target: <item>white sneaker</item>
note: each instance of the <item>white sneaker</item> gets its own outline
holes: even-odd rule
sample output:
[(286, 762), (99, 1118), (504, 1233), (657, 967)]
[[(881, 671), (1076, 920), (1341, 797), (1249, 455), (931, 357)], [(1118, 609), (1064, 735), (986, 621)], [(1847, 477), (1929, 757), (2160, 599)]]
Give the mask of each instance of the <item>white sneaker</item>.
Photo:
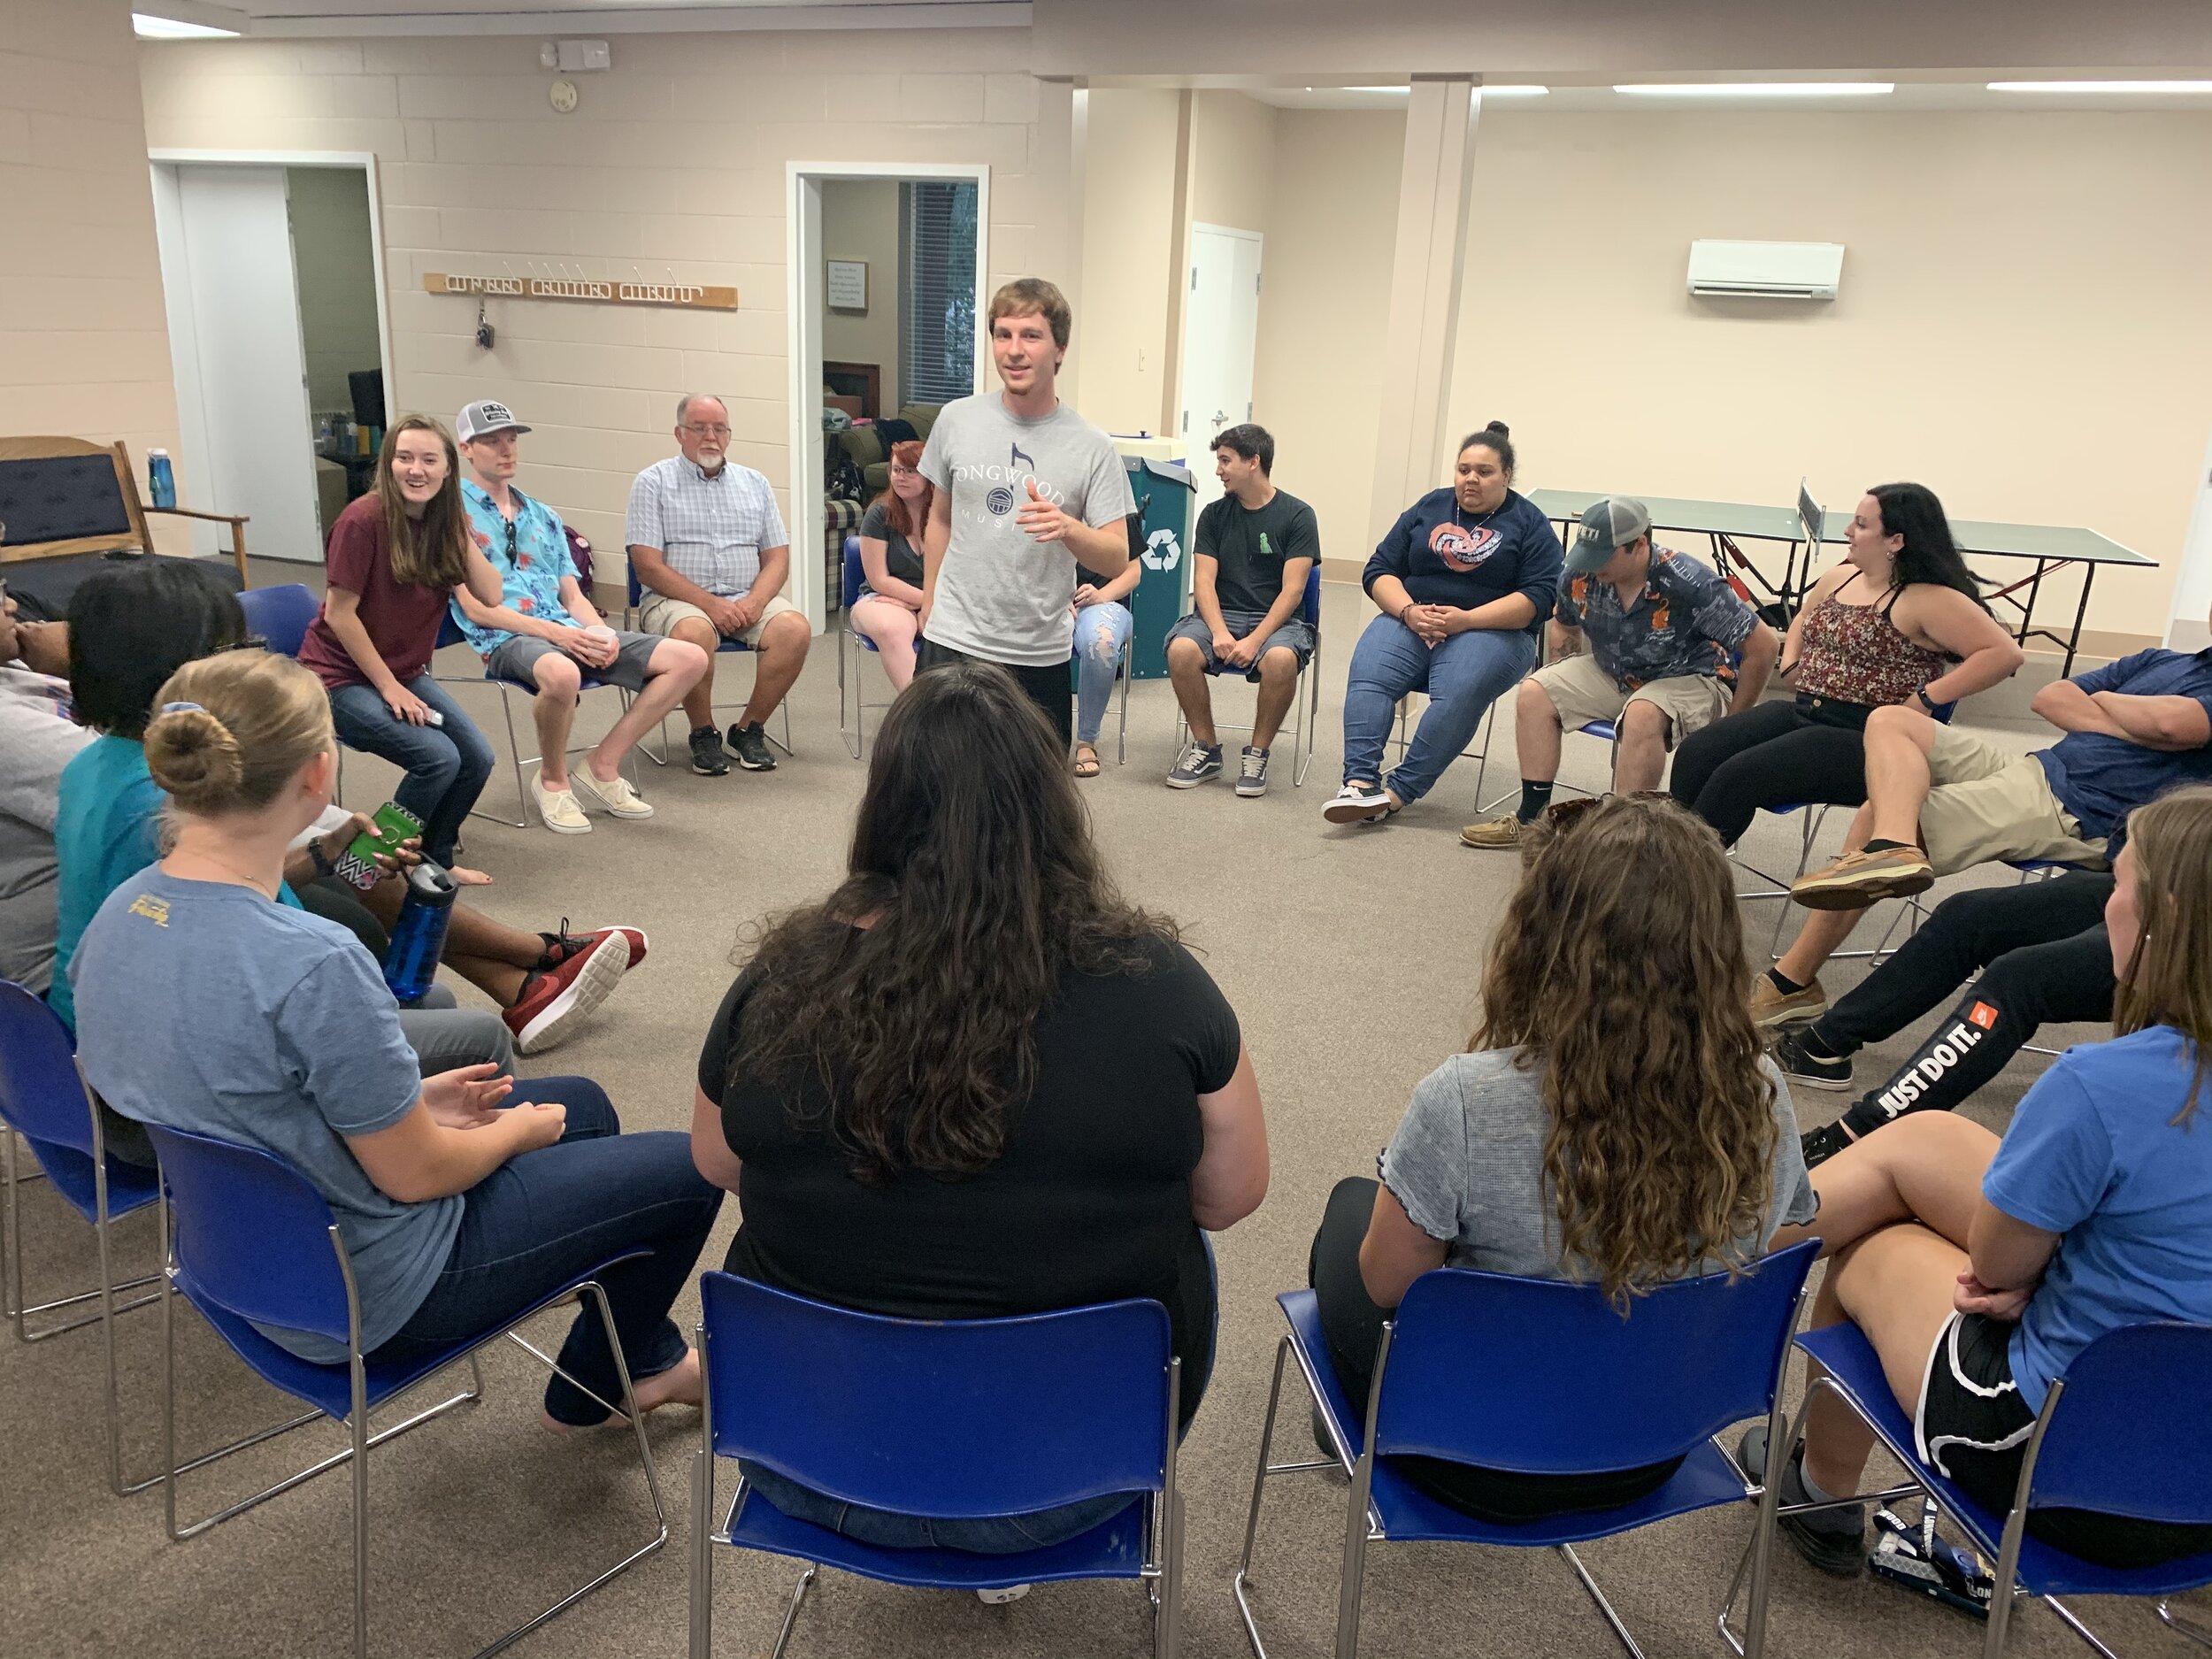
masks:
[(987, 1605), (1002, 1605), (1018, 1601), (1027, 1596), (1033, 1587), (1026, 1583), (997, 1588), (978, 1589), (975, 1594), (979, 1601)]
[(546, 787), (540, 778), (531, 780), (532, 795), (546, 828), (557, 833), (568, 834), (590, 833), (592, 826), (572, 790), (552, 790)]
[(1325, 817), (1330, 822), (1339, 824), (1381, 822), (1387, 815), (1390, 803), (1386, 791), (1378, 785), (1347, 785), (1324, 808)]
[(619, 772), (612, 781), (600, 781), (589, 772), (588, 764), (584, 770), (571, 773), (572, 787), (585, 803), (602, 808), (618, 818), (631, 819), (651, 818), (656, 811)]

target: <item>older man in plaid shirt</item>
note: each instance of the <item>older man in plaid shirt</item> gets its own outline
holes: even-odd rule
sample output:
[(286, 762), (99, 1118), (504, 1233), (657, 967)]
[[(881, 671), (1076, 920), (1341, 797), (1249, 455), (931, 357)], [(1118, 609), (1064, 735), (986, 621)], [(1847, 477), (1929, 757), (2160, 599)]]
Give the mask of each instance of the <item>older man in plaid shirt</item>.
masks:
[[(781, 594), (789, 569), (789, 539), (768, 480), (761, 472), (726, 459), (730, 429), (726, 407), (714, 396), (689, 394), (679, 401), (674, 434), (681, 454), (646, 467), (633, 482), (625, 540), (644, 595), (637, 623), (645, 631), (695, 643), (712, 656), (726, 639), (739, 640), (760, 655), (752, 695), (727, 738), (741, 767), (752, 772), (775, 768), (763, 726), (797, 680), (812, 635), (803, 614)], [(693, 769), (703, 775), (726, 775), (728, 762), (713, 719), (711, 672), (684, 696)]]

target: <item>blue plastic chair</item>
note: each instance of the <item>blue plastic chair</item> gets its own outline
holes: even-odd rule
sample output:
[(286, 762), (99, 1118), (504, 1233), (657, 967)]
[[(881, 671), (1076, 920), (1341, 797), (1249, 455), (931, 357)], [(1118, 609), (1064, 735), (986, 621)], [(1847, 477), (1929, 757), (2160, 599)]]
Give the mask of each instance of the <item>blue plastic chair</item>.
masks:
[[(691, 1659), (708, 1659), (711, 1647), (713, 1547), (718, 1543), (806, 1561), (772, 1652), (780, 1659), (819, 1565), (908, 1586), (976, 1589), (1081, 1578), (1131, 1578), (1148, 1583), (1155, 1607), (1155, 1652), (1171, 1659), (1179, 1645), (1182, 1508), (1176, 1482), (1179, 1378), (1164, 1308), (1134, 1300), (1013, 1318), (941, 1322), (893, 1318), (831, 1307), (722, 1272), (702, 1276), (703, 1319), (695, 1337), (707, 1390), (694, 1483)], [(997, 1517), (1126, 1492), (1129, 1506), (1073, 1540), (1016, 1555), (877, 1548), (788, 1517), (753, 1493), (742, 1477), (717, 1525), (716, 1459), (746, 1458), (816, 1491), (862, 1506), (943, 1519)]]
[[(487, 665), (480, 676), (432, 674), (436, 683), (457, 686), (473, 686), (488, 682), (498, 688), (518, 795), (518, 818), (511, 820), (480, 805), (472, 808), (470, 815), (518, 828), (529, 827), (531, 799), (524, 776), (526, 768), (539, 764), (542, 757), (522, 757), (513, 717), (515, 695), (534, 700), (538, 691), (534, 681), (495, 674)], [(469, 643), (449, 603), (434, 649)], [(579, 703), (584, 695), (599, 690), (612, 690), (620, 695), (626, 709), (629, 695), (626, 688), (587, 672), (580, 675)], [(568, 752), (573, 754), (590, 748), (588, 744), (573, 744)], [(635, 785), (635, 769), (633, 762), (630, 780)]]
[[(1310, 631), (1314, 642), (1314, 653), (1302, 670), (1298, 693), (1294, 696), (1292, 710), (1295, 718), (1287, 728), (1294, 740), (1293, 785), (1301, 787), (1314, 754), (1307, 741), (1317, 725), (1323, 639), (1320, 625), (1321, 574), (1317, 561), (1307, 576), (1298, 616)], [(1405, 706), (1400, 704), (1398, 747), (1402, 755), (1405, 745)], [(1179, 710), (1176, 739), (1179, 749), (1187, 740), (1187, 726)], [(1250, 732), (1250, 726), (1217, 722), (1217, 730)], [(1124, 716), (1125, 725), (1125, 689)]]
[[(104, 1403), (110, 1485), (119, 1496), (142, 1491), (159, 1477), (127, 1482), (121, 1469), (119, 1394), (113, 1320), (116, 1314), (149, 1304), (161, 1294), (159, 1289), (119, 1304), (116, 1294), (161, 1282), (157, 1272), (116, 1284), (111, 1271), (110, 1223), (156, 1203), (159, 1187), (153, 1171), (108, 1156), (97, 1111), (78, 1071), (69, 1033), (44, 1001), (20, 985), (0, 979), (0, 1197), (4, 1197), (9, 1302), (17, 1337), (27, 1343), (42, 1340), (98, 1321), (103, 1326), (106, 1371)], [(98, 1285), (92, 1289), (30, 1305), (25, 1293), (21, 1206), (16, 1136), (20, 1135), (55, 1191), (93, 1226), (98, 1256)], [(37, 1330), (30, 1327), (29, 1317), (93, 1302), (98, 1307)]]
[(307, 631), (319, 612), (321, 600), (303, 584), (289, 583), (261, 588), (247, 588), (237, 595), (250, 632), (262, 638), (267, 649), (275, 654), (296, 657)]
[[(857, 535), (848, 534), (842, 543), (841, 605), (843, 619), (837, 640), (840, 731), (853, 758), (859, 759), (864, 752), (864, 721), (867, 711), (887, 710), (890, 702), (867, 703), (859, 680), (862, 653), (880, 655), (875, 643), (854, 626), (850, 617), (865, 580)], [(851, 698), (855, 716), (848, 736), (848, 649), (852, 653)]]
[[(1279, 1346), (1235, 1593), (1254, 1655), (1267, 1659), (1248, 1593), (1262, 1495), (1270, 1475), (1333, 1468), (1350, 1478), (1334, 1652), (1341, 1659), (1356, 1655), (1365, 1551), (1371, 1542), (1438, 1541), (1558, 1549), (1629, 1654), (1640, 1651), (1571, 1547), (1720, 1503), (1768, 1500), (1714, 1437), (1731, 1424), (1762, 1416), (1777, 1431), (1789, 1342), (1817, 1240), (1778, 1252), (1732, 1279), (1724, 1272), (1664, 1285), (1637, 1299), (1623, 1319), (1597, 1286), (1444, 1268), (1422, 1275), (1383, 1327), (1371, 1392), (1363, 1406), (1347, 1394), (1333, 1369), (1313, 1291), (1278, 1296), (1290, 1327)], [(1682, 1457), (1678, 1472), (1651, 1494), (1619, 1508), (1505, 1525), (1481, 1521), (1439, 1502), (1402, 1474), (1390, 1459), (1413, 1454), (1524, 1473), (1563, 1475), (1627, 1469)], [(1333, 1456), (1279, 1464), (1268, 1462), (1286, 1360), (1294, 1357), (1333, 1444)], [(1769, 1535), (1761, 1532), (1753, 1581), (1751, 1653), (1763, 1642)]]
[[(1855, 1325), (1845, 1323), (1804, 1333), (1794, 1342), (1817, 1366), (1787, 1438), (1769, 1445), (1795, 1448), (1810, 1401), (1824, 1389), (1853, 1409), (1904, 1467), (1911, 1485), (1941, 1507), (1996, 1570), (1983, 1652), (1990, 1659), (2004, 1653), (2016, 1587), (2040, 1599), (2099, 1653), (2110, 1653), (2058, 1597), (2070, 1594), (2164, 1596), (2212, 1583), (2212, 1552), (2136, 1571), (2098, 1567), (2026, 1534), (2025, 1523), (2032, 1509), (2063, 1506), (2173, 1524), (2212, 1524), (2212, 1327), (2162, 1322), (2112, 1330), (2081, 1350), (2050, 1389), (2028, 1440), (2011, 1509), (2002, 1514), (1984, 1508), (1916, 1457), (1913, 1423), (1888, 1385), (1878, 1354)], [(1763, 1547), (1776, 1514), (1832, 1505), (1768, 1506), (1762, 1517)], [(2161, 1617), (2187, 1632), (2162, 1605)]]
[[(627, 566), (625, 627), (634, 632), (637, 626), (636, 618), (643, 602), (644, 591), (633, 561)], [(793, 754), (788, 697), (780, 705), (784, 728), (784, 737), (780, 741), (768, 733), (768, 741), (777, 742), (788, 757)], [(721, 637), (717, 653), (752, 653), (753, 648), (738, 640)], [(668, 761), (664, 718), (662, 729), (662, 753), (657, 757), (649, 757), (664, 766)], [(718, 710), (733, 705), (714, 703), (713, 708)]]
[[(618, 1401), (599, 1402), (628, 1417), (657, 1520), (656, 1536), (587, 1583), (483, 1649), (488, 1655), (509, 1645), (658, 1549), (667, 1540), (666, 1520), (650, 1451), (599, 1274), (643, 1251), (623, 1251), (569, 1280), (510, 1324), (457, 1340), (442, 1351), (402, 1363), (369, 1363), (361, 1350), (359, 1303), (349, 1256), (325, 1198), (289, 1165), (266, 1152), (150, 1124), (171, 1217), (168, 1278), (244, 1364), (264, 1381), (313, 1408), (307, 1415), (256, 1437), (257, 1440), (326, 1417), (343, 1423), (350, 1432), (350, 1447), (207, 1517), (179, 1527), (176, 1477), (221, 1453), (180, 1463), (176, 1456), (174, 1321), (171, 1298), (164, 1297), (165, 1509), (170, 1537), (189, 1539), (342, 1463), (353, 1465), (354, 1653), (366, 1655), (368, 1609), (367, 1450), (482, 1395), (478, 1350), (504, 1335), (556, 1372), (559, 1366), (515, 1333), (515, 1326), (572, 1295), (595, 1304), (614, 1353), (622, 1386)], [(463, 1359), (471, 1365), (474, 1386), (373, 1434), (368, 1414), (385, 1402)], [(273, 1325), (320, 1336), (349, 1348), (348, 1362), (325, 1365), (303, 1360), (262, 1334), (257, 1325)]]

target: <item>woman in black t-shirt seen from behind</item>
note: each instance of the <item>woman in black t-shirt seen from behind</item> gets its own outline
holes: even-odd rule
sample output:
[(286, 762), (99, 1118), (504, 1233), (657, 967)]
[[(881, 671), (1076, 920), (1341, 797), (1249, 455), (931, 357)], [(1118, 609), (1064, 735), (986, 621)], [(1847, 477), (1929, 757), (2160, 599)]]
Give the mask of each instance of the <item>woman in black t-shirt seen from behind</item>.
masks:
[[(1160, 1301), (1169, 1313), (1187, 1424), (1211, 1370), (1217, 1299), (1205, 1230), (1224, 1230), (1256, 1210), (1268, 1186), (1268, 1156), (1259, 1093), (1233, 1010), (1166, 920), (1125, 904), (1106, 874), (1054, 731), (1003, 669), (972, 663), (920, 677), (890, 708), (872, 754), (843, 882), (825, 900), (771, 922), (717, 1015), (700, 1057), (692, 1143), (701, 1173), (741, 1197), (744, 1220), (725, 1263), (729, 1271), (813, 1299), (874, 1314), (930, 1319), (1002, 1317), (1139, 1296)], [(949, 1523), (849, 1507), (748, 1464), (755, 1490), (787, 1513), (876, 1545), (1012, 1552), (1075, 1536), (1106, 1519), (1127, 1501), (1114, 1496), (1015, 1519)]]

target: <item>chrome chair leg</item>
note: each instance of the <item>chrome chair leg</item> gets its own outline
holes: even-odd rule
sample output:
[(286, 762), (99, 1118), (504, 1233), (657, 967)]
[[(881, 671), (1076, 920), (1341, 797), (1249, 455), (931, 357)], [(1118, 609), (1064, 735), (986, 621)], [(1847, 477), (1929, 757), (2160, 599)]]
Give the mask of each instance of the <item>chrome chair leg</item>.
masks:
[[(2105, 1643), (2069, 1608), (2056, 1597), (2047, 1595), (2040, 1598), (2083, 1642), (2103, 1659), (2119, 1659), (2119, 1655)], [(2161, 1617), (2165, 1617), (2162, 1602), (2160, 1609)]]
[(790, 1597), (783, 1621), (771, 1655), (771, 1659), (782, 1659), (803, 1604), (817, 1575), (818, 1568), (810, 1563), (801, 1576)]
[(2169, 1600), (2162, 1599), (2155, 1610), (2157, 1617), (2171, 1630), (2200, 1646), (2212, 1647), (2212, 1631), (2174, 1611)]
[(1632, 1659), (1646, 1659), (1646, 1655), (1571, 1545), (1562, 1544), (1556, 1548)]

